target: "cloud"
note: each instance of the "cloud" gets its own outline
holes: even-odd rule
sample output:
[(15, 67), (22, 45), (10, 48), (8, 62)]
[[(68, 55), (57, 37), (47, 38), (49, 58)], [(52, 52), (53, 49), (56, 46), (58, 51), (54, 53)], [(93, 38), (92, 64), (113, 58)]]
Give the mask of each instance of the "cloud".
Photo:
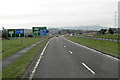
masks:
[(0, 21), (2, 26), (8, 26), (12, 24), (20, 25), (20, 24), (24, 26), (35, 24), (36, 25), (42, 24), (50, 26), (58, 26), (63, 25), (61, 26), (74, 25), (94, 25), (96, 24), (110, 26), (114, 25), (114, 13), (117, 9), (117, 4), (118, 0), (18, 0), (2, 0), (0, 4)]

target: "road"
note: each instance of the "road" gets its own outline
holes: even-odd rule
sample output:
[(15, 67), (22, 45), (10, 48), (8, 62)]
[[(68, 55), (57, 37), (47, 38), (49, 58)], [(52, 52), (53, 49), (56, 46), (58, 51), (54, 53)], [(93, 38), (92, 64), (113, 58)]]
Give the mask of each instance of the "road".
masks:
[(45, 48), (44, 53), (39, 63), (39, 64), (33, 74), (33, 77), (31, 78), (117, 78), (118, 76), (118, 60), (114, 58), (104, 55), (98, 52), (82, 46), (80, 46), (69, 41), (65, 39), (63, 38), (65, 37), (55, 37), (51, 39), (46, 47), (46, 50)]

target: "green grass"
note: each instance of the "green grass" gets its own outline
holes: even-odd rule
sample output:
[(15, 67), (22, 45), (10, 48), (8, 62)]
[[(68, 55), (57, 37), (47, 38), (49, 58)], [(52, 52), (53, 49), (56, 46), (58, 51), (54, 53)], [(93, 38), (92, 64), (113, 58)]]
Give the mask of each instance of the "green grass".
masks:
[(119, 39), (118, 34), (106, 34), (102, 35), (96, 35), (92, 37), (100, 38), (113, 39)]
[[(89, 47), (95, 49), (104, 53), (106, 53), (112, 55), (116, 57), (118, 57), (118, 43), (117, 42), (113, 42), (100, 40), (87, 39), (83, 38), (73, 37), (66, 36), (66, 38), (75, 42)], [(120, 57), (120, 56), (119, 55), (119, 57)]]
[[(0, 37), (0, 59), (2, 59), (2, 39)], [(0, 70), (0, 80), (1, 80), (2, 76), (2, 72)], [(0, 66), (2, 66), (1, 64)]]
[(2, 57), (3, 59), (15, 53), (20, 50), (25, 48), (26, 47), (27, 47), (40, 40), (44, 38), (23, 38), (22, 41), (22, 46), (21, 43), (21, 39), (17, 39), (7, 40), (2, 40)]
[(33, 60), (44, 46), (47, 42), (49, 40), (46, 40), (41, 43), (37, 45), (27, 52), (17, 59), (12, 63), (8, 65), (8, 66), (3, 69), (2, 74), (2, 78), (18, 78), (25, 73), (25, 70), (26, 72), (28, 68)]
[[(109, 34), (97, 34), (91, 37), (101, 38), (112, 39), (119, 39), (118, 35), (119, 37), (120, 35), (120, 34), (111, 34), (107, 33)], [(82, 36), (89, 37), (89, 34), (80, 34), (77, 36)]]
[(78, 36), (81, 36), (88, 37), (89, 34), (78, 34)]

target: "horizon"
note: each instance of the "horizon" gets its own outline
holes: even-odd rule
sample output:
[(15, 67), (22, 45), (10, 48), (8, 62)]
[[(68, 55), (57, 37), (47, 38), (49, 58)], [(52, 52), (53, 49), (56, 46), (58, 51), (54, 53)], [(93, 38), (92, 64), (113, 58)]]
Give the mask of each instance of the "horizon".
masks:
[[(15, 28), (13, 27), (7, 28), (3, 26), (5, 29), (31, 29), (32, 31), (32, 27), (47, 27), (47, 29), (65, 29), (78, 30), (97, 30), (104, 29), (115, 28), (119, 28), (117, 27), (109, 27), (97, 25), (82, 25), (80, 26), (68, 26), (58, 27), (54, 27), (40, 26), (33, 26), (28, 28), (16, 27)], [(2, 31), (2, 28), (1, 29)]]

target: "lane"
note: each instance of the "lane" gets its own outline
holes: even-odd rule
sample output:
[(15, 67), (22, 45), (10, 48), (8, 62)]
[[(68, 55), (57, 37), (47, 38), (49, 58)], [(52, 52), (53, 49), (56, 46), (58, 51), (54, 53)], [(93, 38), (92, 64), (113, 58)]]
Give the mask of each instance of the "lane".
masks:
[(68, 46), (64, 47), (64, 44), (59, 40), (60, 39), (56, 37), (52, 39), (51, 40), (48, 45), (41, 60), (41, 61), (38, 66), (35, 73), (33, 78), (93, 78), (94, 76), (94, 74), (93, 74), (88, 70), (83, 66), (85, 65), (83, 65), (81, 60), (76, 58), (74, 55), (73, 57), (67, 48), (66, 47)]
[(73, 52), (73, 56), (77, 58), (75, 59), (82, 60), (80, 61), (88, 65), (89, 65), (90, 69), (91, 67), (93, 71), (94, 70), (96, 73), (94, 77), (97, 78), (118, 78), (118, 60), (111, 58), (102, 54), (88, 49), (77, 45), (72, 43), (71, 42), (67, 40), (62, 37), (59, 38), (59, 39), (62, 44), (66, 46), (67, 49), (72, 51)]

